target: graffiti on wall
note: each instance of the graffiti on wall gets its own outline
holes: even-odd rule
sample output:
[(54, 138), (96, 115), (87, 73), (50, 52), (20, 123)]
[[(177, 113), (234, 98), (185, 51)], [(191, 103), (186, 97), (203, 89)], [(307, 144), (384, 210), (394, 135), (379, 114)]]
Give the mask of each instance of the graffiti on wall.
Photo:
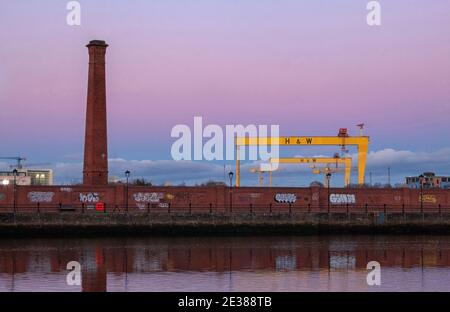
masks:
[(54, 194), (54, 192), (40, 192), (34, 191), (28, 193), (27, 196), (30, 202), (35, 203), (48, 203), (52, 202)]
[(154, 192), (150, 193), (150, 192), (145, 193), (139, 192), (140, 193), (135, 193), (134, 192), (133, 197), (136, 203), (136, 206), (140, 209), (145, 209), (147, 205), (147, 204), (154, 203), (159, 203), (160, 208), (161, 207), (166, 207), (163, 205), (161, 205), (160, 200), (164, 198), (164, 194), (162, 193), (158, 193)]
[(248, 194), (243, 194), (238, 196), (238, 201), (241, 202), (250, 202), (255, 199), (257, 199), (261, 197), (261, 193), (246, 193)]
[(279, 203), (293, 203), (297, 201), (297, 196), (294, 194), (287, 194), (279, 193), (275, 195), (275, 201)]
[(168, 208), (169, 207), (169, 203), (159, 203), (158, 206), (160, 208)]
[(312, 201), (319, 201), (319, 193), (316, 192), (312, 194), (312, 199), (311, 197)]
[(200, 202), (204, 202), (207, 198), (207, 194), (204, 192), (177, 192), (175, 195), (175, 196), (178, 201), (191, 202), (192, 199), (194, 199)]
[(435, 195), (430, 195), (424, 194), (421, 196), (419, 196), (419, 202), (428, 203), (435, 203), (433, 204), (437, 203), (437, 199)]
[(330, 203), (333, 204), (355, 204), (356, 202), (356, 198), (355, 194), (330, 194)]
[(157, 203), (164, 197), (163, 194), (164, 193), (154, 193), (156, 192), (150, 193), (144, 193), (138, 192), (140, 193), (134, 193), (133, 195), (134, 199), (136, 202), (153, 203)]
[(100, 198), (99, 194), (94, 192), (89, 192), (91, 193), (80, 193), (79, 196), (79, 201), (83, 203), (95, 203), (99, 202)]

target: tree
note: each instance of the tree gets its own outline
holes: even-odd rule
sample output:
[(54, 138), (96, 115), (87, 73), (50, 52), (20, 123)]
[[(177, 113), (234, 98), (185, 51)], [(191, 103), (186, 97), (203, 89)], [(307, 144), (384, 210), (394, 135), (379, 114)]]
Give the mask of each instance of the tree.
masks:
[(143, 178), (139, 179), (140, 178), (133, 180), (132, 184), (134, 185), (141, 186), (152, 186), (152, 185), (151, 181), (147, 181)]
[(200, 184), (200, 186), (205, 187), (223, 186), (225, 186), (225, 183), (223, 182), (210, 180), (204, 183)]

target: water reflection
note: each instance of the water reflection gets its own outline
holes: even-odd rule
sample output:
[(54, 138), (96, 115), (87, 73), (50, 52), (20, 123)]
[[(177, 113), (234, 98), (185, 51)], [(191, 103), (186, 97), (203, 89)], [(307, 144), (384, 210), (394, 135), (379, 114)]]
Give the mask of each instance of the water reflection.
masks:
[[(0, 240), (0, 291), (239, 291), (344, 291), (401, 290), (450, 291), (450, 237), (425, 236), (421, 237), (370, 237), (366, 236), (344, 237), (301, 237), (279, 236), (275, 237), (210, 237), (170, 238), (166, 237), (93, 239), (34, 239)], [(382, 286), (370, 288), (366, 283), (367, 263), (373, 260), (380, 262), (382, 269)], [(66, 284), (67, 264), (70, 260), (80, 262), (82, 270), (82, 282), (80, 286), (70, 286)]]

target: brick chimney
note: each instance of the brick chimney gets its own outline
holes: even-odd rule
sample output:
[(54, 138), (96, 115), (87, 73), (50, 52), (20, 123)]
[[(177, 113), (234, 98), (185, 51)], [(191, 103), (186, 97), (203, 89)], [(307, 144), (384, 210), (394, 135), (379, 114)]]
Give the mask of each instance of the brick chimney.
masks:
[(105, 41), (97, 40), (91, 40), (87, 46), (89, 55), (89, 69), (88, 80), (87, 103), (85, 133), (84, 160), (83, 175), (83, 185), (108, 185), (108, 164), (107, 141), (107, 126), (106, 103), (105, 74), (105, 57), (107, 45)]

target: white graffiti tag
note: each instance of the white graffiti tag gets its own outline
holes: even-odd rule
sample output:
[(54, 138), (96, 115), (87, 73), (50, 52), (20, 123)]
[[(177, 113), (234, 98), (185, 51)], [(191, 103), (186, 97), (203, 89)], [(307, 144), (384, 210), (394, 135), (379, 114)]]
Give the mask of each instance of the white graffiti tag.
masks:
[(292, 203), (296, 202), (297, 198), (298, 197), (294, 194), (281, 194), (279, 193), (275, 195), (275, 201), (279, 203)]
[(164, 197), (163, 194), (164, 193), (136, 193), (134, 194), (133, 195), (134, 199), (136, 202), (153, 203), (157, 203)]
[(29, 197), (30, 202), (37, 203), (41, 203), (39, 202), (46, 203), (52, 202), (54, 194), (53, 192), (29, 192), (27, 195), (28, 199)]
[(147, 207), (145, 203), (136, 203), (136, 205), (139, 209), (144, 210), (142, 209), (146, 209), (146, 207)]
[(356, 202), (356, 198), (354, 194), (330, 194), (330, 203), (335, 204), (353, 204)]
[(88, 193), (86, 194), (80, 193), (79, 196), (80, 203), (81, 202), (95, 203), (99, 201), (99, 197), (98, 193)]

